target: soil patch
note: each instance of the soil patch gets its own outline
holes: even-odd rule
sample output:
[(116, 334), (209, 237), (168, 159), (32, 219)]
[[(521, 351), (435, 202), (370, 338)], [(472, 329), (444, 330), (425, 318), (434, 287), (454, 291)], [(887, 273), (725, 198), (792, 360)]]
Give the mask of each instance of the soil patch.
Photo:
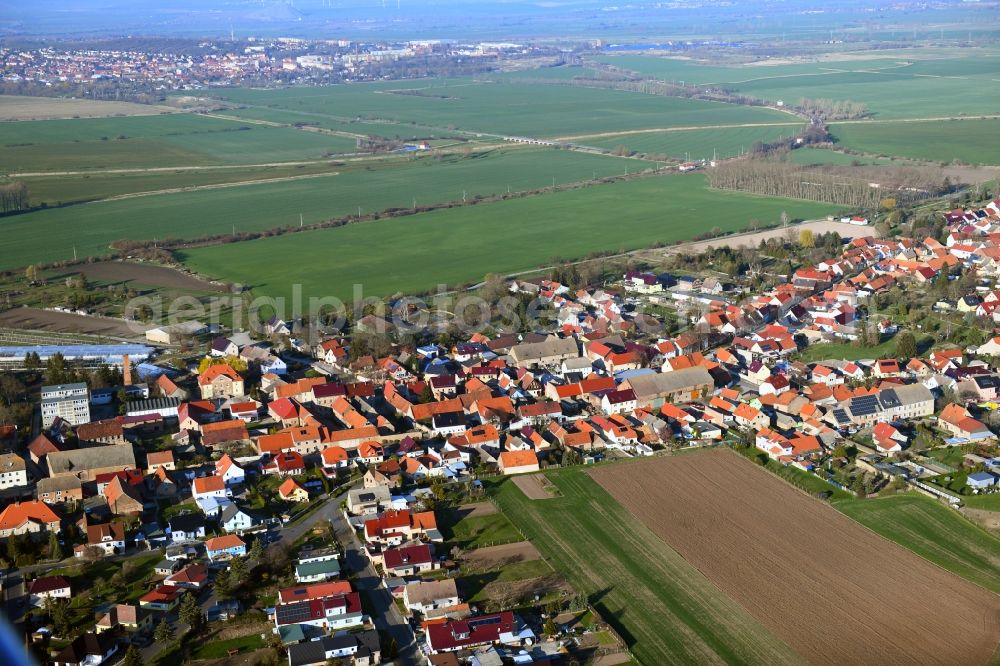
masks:
[(147, 105), (125, 102), (105, 101), (59, 98), (1, 95), (0, 100), (0, 121), (43, 120), (82, 117), (100, 117), (150, 115), (174, 112), (177, 110), (164, 106)]
[(951, 574), (869, 530), (730, 451), (718, 450), (692, 455), (646, 459), (639, 465), (625, 463), (593, 471), (591, 476), (639, 520), (811, 664), (911, 663), (930, 664), (986, 664), (1000, 643), (1000, 597)]
[(536, 560), (541, 558), (539, 551), (528, 540), (514, 543), (481, 548), (470, 551), (462, 556), (463, 564), (473, 570), (480, 570), (525, 561)]
[(550, 484), (542, 474), (531, 474), (529, 475), (520, 475), (513, 477), (513, 482), (524, 494), (528, 498), (534, 500), (542, 500), (558, 496), (550, 490)]
[(225, 292), (226, 288), (222, 285), (209, 282), (170, 267), (117, 261), (84, 264), (72, 267), (67, 274), (81, 273), (89, 280), (118, 283), (119, 282), (133, 282), (149, 286), (198, 291)]
[(490, 502), (478, 502), (459, 506), (455, 511), (462, 518), (491, 515), (497, 513), (495, 505)]
[(109, 336), (133, 340), (144, 339), (142, 333), (150, 326), (137, 322), (126, 322), (122, 320), (89, 316), (32, 308), (16, 308), (0, 313), (0, 327), (6, 327), (33, 330), (80, 333)]

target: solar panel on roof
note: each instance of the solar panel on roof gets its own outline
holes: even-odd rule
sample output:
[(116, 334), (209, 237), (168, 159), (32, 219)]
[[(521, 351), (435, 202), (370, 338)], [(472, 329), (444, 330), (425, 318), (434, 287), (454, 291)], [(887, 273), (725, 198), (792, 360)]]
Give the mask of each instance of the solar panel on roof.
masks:
[(850, 419), (847, 414), (845, 410), (841, 409), (834, 409), (833, 414), (839, 423), (849, 423)]
[(281, 605), (277, 606), (275, 610), (278, 621), (285, 623), (296, 623), (305, 621), (313, 617), (309, 602), (301, 602), (299, 603)]
[(467, 623), (470, 628), (474, 628), (478, 626), (485, 626), (497, 624), (501, 623), (502, 619), (498, 616), (496, 617), (491, 617), (480, 619), (473, 619), (468, 621)]

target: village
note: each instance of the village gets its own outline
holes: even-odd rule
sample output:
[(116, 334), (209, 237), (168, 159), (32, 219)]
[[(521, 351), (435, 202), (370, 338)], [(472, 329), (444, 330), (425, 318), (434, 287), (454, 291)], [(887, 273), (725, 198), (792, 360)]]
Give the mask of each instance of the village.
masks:
[[(147, 341), (166, 350), (180, 334), (200, 340), (185, 367), (120, 355), (120, 386), (92, 389), (86, 381), (53, 382), (40, 387), (38, 432), (5, 425), (0, 475), (3, 587), (8, 616), (23, 629), (38, 659), (55, 664), (164, 663), (187, 649), (197, 658), (233, 658), (262, 651), (292, 666), (338, 663), (624, 663), (626, 643), (589, 602), (556, 574), (533, 546), (490, 500), (490, 487), (508, 475), (531, 500), (552, 496), (541, 470), (664, 455), (691, 448), (729, 447), (821, 499), (838, 490), (865, 497), (906, 488), (959, 508), (970, 497), (999, 492), (1000, 460), (996, 455), (1000, 378), (1000, 288), (1000, 206), (1000, 200), (946, 214), (939, 238), (820, 238), (792, 233), (759, 254), (796, 246), (792, 257), (747, 270), (659, 273), (638, 267), (594, 286), (577, 272), (502, 281), (503, 293), (544, 302), (549, 315), (531, 330), (441, 336), (404, 344), (376, 314), (306, 345), (297, 338), (302, 322), (271, 318), (260, 333), (214, 331), (198, 322), (150, 329)], [(64, 356), (56, 353), (24, 359), (24, 367), (58, 379)], [(776, 267), (827, 249), (825, 258), (778, 275)]]

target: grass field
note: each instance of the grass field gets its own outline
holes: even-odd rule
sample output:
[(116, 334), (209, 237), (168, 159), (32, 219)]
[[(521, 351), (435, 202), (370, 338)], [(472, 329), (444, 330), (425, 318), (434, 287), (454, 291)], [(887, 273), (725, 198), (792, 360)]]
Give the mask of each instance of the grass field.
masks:
[(833, 124), (830, 130), (840, 144), (848, 148), (883, 155), (895, 155), (939, 162), (949, 162), (959, 160), (966, 163), (996, 165), (1000, 164), (1000, 119), (977, 119), (931, 122), (884, 123), (873, 124), (861, 123)]
[(614, 149), (621, 145), (632, 151), (657, 155), (667, 155), (674, 158), (707, 159), (733, 157), (749, 150), (756, 141), (767, 142), (797, 134), (802, 127), (798, 123), (767, 127), (750, 127), (711, 129), (671, 132), (651, 132), (590, 139), (577, 139), (576, 143), (609, 149)]
[[(420, 204), (462, 200), (463, 189), (468, 197), (523, 190), (551, 186), (553, 177), (559, 184), (624, 173), (626, 164), (637, 170), (643, 164), (612, 157), (552, 149), (516, 148), (438, 158), (427, 156), (370, 166), (354, 165), (335, 167), (340, 176), (153, 196), (37, 211), (5, 219), (5, 251), (0, 257), (0, 268), (9, 268), (33, 262), (48, 262), (72, 258), (74, 245), (80, 257), (105, 255), (109, 244), (116, 239), (186, 238), (230, 232), (235, 224), (237, 230), (259, 230), (298, 224), (300, 212), (307, 224), (356, 213), (359, 205), (365, 213), (396, 207), (411, 207), (414, 199)], [(129, 186), (143, 191), (157, 186), (158, 179), (138, 174), (128, 181)], [(58, 245), (39, 242), (39, 238), (60, 238)], [(77, 180), (76, 193), (86, 195), (86, 185)], [(117, 189), (123, 184), (112, 181), (109, 187)], [(214, 172), (208, 178), (225, 176)], [(45, 181), (51, 193), (52, 181)]]
[[(787, 114), (766, 109), (593, 88), (478, 81), (470, 79), (367, 83), (325, 87), (266, 90), (240, 89), (213, 91), (214, 96), (236, 103), (296, 112), (307, 122), (324, 117), (340, 121), (381, 119), (400, 124), (413, 123), (429, 127), (506, 135), (549, 137), (620, 130), (759, 122), (788, 121)], [(417, 94), (398, 94), (403, 89)]]
[[(874, 359), (896, 357), (896, 338), (891, 338), (874, 347), (856, 346), (851, 343), (827, 343), (810, 345), (798, 354), (798, 359), (806, 363), (828, 360), (844, 360), (853, 361), (863, 359)], [(916, 334), (917, 348), (925, 352), (932, 342), (931, 337), (925, 334)]]
[(226, 657), (229, 650), (234, 649), (244, 652), (256, 650), (266, 645), (257, 632), (243, 637), (225, 640), (215, 640), (203, 643), (194, 648), (191, 655), (192, 659), (220, 659)]
[(930, 498), (913, 494), (873, 499), (834, 502), (835, 508), (881, 535), (909, 549), (937, 565), (987, 589), (1000, 594), (1000, 539), (989, 534), (964, 518), (957, 512)]
[(753, 218), (765, 223), (778, 220), (784, 210), (794, 219), (819, 217), (834, 212), (835, 206), (708, 190), (701, 174), (653, 177), (495, 203), (430, 212), (423, 214), (234, 244), (193, 249), (184, 253), (183, 261), (198, 272), (226, 281), (252, 285), (256, 292), (275, 296), (291, 294), (291, 284), (300, 283), (306, 296), (353, 297), (353, 285), (362, 284), (365, 297), (432, 289), (438, 284), (454, 284), (481, 279), (486, 272), (510, 272), (544, 266), (555, 257), (580, 257), (594, 251), (626, 250), (687, 239), (714, 226), (731, 231), (746, 228)]
[(992, 511), (1000, 512), (1000, 493), (990, 493), (992, 494), (979, 495), (964, 497), (962, 499), (963, 504), (971, 508)]
[(893, 163), (892, 160), (858, 155), (853, 155), (823, 148), (806, 148), (795, 149), (789, 153), (791, 163), (801, 165), (818, 165), (851, 166), (856, 164), (865, 165), (888, 165)]
[(466, 550), (517, 542), (524, 539), (507, 517), (500, 513), (495, 514), (467, 516), (455, 523), (442, 525), (444, 535), (447, 541), (451, 542)]
[(520, 527), (545, 557), (579, 592), (585, 594), (605, 619), (617, 629), (641, 663), (727, 663), (760, 664), (799, 663), (799, 658), (627, 512), (587, 475), (584, 469), (572, 468), (548, 474), (563, 496), (545, 500), (530, 501), (509, 478), (495, 482), (490, 488), (505, 514)]

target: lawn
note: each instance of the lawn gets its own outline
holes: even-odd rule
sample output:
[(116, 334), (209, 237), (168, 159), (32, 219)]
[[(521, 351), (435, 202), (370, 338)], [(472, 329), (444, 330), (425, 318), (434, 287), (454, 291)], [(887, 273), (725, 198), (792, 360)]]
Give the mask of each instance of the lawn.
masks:
[(575, 143), (615, 150), (621, 145), (630, 150), (651, 155), (666, 155), (679, 159), (707, 159), (732, 157), (749, 150), (756, 141), (767, 142), (796, 135), (802, 127), (799, 122), (773, 126), (727, 128), (661, 132), (648, 132), (590, 139), (577, 139)]
[(622, 636), (640, 662), (649, 664), (672, 663), (729, 663), (760, 664), (799, 663), (800, 659), (688, 563), (630, 515), (579, 467), (548, 473), (563, 496), (542, 501), (530, 501), (508, 478), (490, 482), (490, 490), (506, 515), (519, 526), (548, 561), (578, 591), (586, 595), (599, 612)]
[[(807, 347), (798, 354), (798, 359), (805, 363), (829, 360), (840, 360), (853, 361), (864, 359), (896, 358), (896, 342), (894, 337), (882, 342), (875, 347), (857, 346), (850, 342), (840, 343), (827, 343), (813, 344)], [(915, 335), (918, 350), (922, 352), (929, 348), (932, 342), (931, 336), (919, 333)]]
[(326, 118), (342, 122), (379, 120), (399, 124), (412, 123), (441, 131), (461, 130), (465, 132), (520, 136), (549, 137), (620, 130), (778, 121), (788, 121), (787, 114), (767, 109), (603, 89), (526, 83), (465, 79), (380, 82), (318, 87), (303, 87), (264, 90), (244, 89), (213, 90), (210, 94), (231, 102), (295, 113), (305, 122)]
[(961, 467), (966, 451), (960, 446), (943, 447), (930, 450), (926, 452), (926, 455), (935, 460), (956, 469)]
[(432, 289), (437, 285), (480, 280), (486, 272), (510, 272), (546, 266), (556, 257), (582, 257), (592, 252), (628, 250), (689, 239), (715, 226), (727, 232), (745, 229), (755, 219), (765, 224), (777, 221), (784, 210), (794, 219), (822, 217), (838, 209), (830, 205), (709, 190), (701, 174), (652, 177), (494, 203), (436, 211), (423, 214), (240, 243), (192, 249), (183, 254), (183, 260), (196, 271), (226, 281), (253, 285), (254, 293), (276, 296), (291, 294), (293, 284), (301, 284), (304, 296), (334, 296), (353, 300), (357, 284), (365, 297)]
[(930, 498), (914, 494), (906, 494), (875, 499), (851, 500), (833, 503), (835, 508), (886, 538), (898, 543), (939, 566), (1000, 595), (1000, 540), (968, 521), (956, 511)]
[(227, 657), (228, 650), (233, 649), (238, 649), (241, 653), (256, 650), (266, 646), (258, 633), (242, 637), (228, 640), (212, 641), (198, 645), (191, 653), (192, 659), (218, 659)]
[[(1000, 164), (1000, 119), (976, 119), (930, 122), (882, 123), (848, 123), (831, 125), (830, 130), (839, 144), (849, 148), (877, 154), (894, 155), (938, 162), (949, 162), (956, 160), (968, 163), (994, 165)], [(997, 105), (1000, 111), (1000, 100)]]
[[(851, 499), (853, 495), (829, 483), (815, 474), (807, 472), (796, 467), (783, 465), (774, 460), (768, 459), (764, 467), (776, 475), (782, 478), (794, 486), (813, 496), (826, 495), (832, 500), (845, 499)], [(734, 448), (737, 452), (753, 460), (757, 459), (763, 452), (755, 448)]]
[(443, 533), (447, 541), (467, 550), (522, 541), (523, 537), (507, 517), (500, 513), (485, 515), (475, 515), (462, 518), (456, 522), (452, 522), (454, 515), (443, 511), (444, 519), (442, 525)]
[(970, 496), (962, 498), (963, 504), (970, 508), (991, 511), (996, 511), (1000, 512), (1000, 493), (994, 493)]
[[(359, 207), (366, 213), (421, 204), (439, 203), (484, 195), (521, 191), (568, 183), (624, 173), (627, 165), (636, 170), (647, 165), (614, 157), (552, 149), (514, 148), (440, 157), (425, 156), (366, 166), (334, 167), (340, 175), (275, 183), (141, 197), (31, 212), (5, 219), (5, 251), (0, 257), (0, 270), (35, 262), (51, 262), (71, 258), (75, 247), (79, 257), (106, 255), (109, 243), (119, 239), (187, 238), (240, 231), (260, 230), (299, 224), (301, 214), (306, 224), (346, 215), (356, 215)], [(140, 190), (156, 186), (155, 178), (136, 176)], [(86, 193), (86, 185), (73, 185), (76, 196)], [(271, 177), (268, 171), (261, 171), (260, 178)], [(216, 171), (207, 178), (219, 178)]]

